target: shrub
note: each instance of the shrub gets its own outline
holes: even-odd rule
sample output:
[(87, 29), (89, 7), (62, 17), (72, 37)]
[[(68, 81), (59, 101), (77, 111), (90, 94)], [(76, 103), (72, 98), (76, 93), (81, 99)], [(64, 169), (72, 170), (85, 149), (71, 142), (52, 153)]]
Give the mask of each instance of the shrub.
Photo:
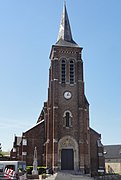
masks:
[(27, 174), (32, 174), (33, 166), (27, 166), (26, 169)]
[[(46, 167), (40, 166), (37, 167), (38, 173), (39, 175), (42, 174), (46, 173)], [(33, 166), (27, 166), (26, 168), (27, 174), (32, 174)]]
[(41, 174), (45, 174), (46, 172), (46, 167), (38, 167), (37, 170), (38, 168), (38, 173)]

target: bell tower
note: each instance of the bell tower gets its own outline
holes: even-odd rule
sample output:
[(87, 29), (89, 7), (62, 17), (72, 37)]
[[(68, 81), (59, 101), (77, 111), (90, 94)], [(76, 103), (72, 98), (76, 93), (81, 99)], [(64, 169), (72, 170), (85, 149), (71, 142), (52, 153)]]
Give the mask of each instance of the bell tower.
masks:
[(50, 61), (49, 78), (48, 99), (46, 107), (46, 139), (45, 148), (46, 166), (54, 169), (65, 170), (79, 170), (84, 171), (85, 167), (89, 172), (90, 166), (90, 146), (89, 123), (89, 104), (86, 98), (84, 91), (83, 67), (82, 54), (82, 48), (73, 40), (70, 25), (66, 7), (66, 3), (64, 5), (58, 37), (56, 44), (52, 46), (50, 57)]

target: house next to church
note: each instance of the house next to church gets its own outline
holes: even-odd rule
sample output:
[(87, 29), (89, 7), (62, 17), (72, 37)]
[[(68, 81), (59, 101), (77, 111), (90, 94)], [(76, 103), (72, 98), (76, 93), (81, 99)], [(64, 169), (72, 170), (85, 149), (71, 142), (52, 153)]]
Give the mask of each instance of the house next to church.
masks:
[(82, 53), (83, 48), (78, 45), (73, 39), (69, 20), (65, 3), (64, 5), (62, 16), (57, 42), (52, 46), (50, 54), (49, 82), (48, 91), (48, 98), (44, 105), (40, 115), (35, 126), (30, 129), (22, 134), (21, 141), (20, 137), (16, 137), (11, 152), (11, 159), (27, 160), (26, 161), (28, 165), (32, 165), (33, 161), (33, 154), (35, 146), (37, 147), (38, 161), (38, 165), (44, 165), (49, 168), (53, 168), (55, 171), (60, 170), (70, 170), (79, 171), (82, 173), (89, 173), (93, 175), (97, 174), (99, 172), (103, 172), (105, 167), (104, 162), (103, 150), (103, 146), (101, 142), (101, 135), (90, 127), (89, 118), (89, 103), (85, 95), (83, 66)]
[(104, 148), (105, 164), (105, 169), (106, 173), (111, 173), (109, 174), (114, 173), (119, 173), (120, 175), (121, 171), (121, 144), (117, 145), (105, 145)]

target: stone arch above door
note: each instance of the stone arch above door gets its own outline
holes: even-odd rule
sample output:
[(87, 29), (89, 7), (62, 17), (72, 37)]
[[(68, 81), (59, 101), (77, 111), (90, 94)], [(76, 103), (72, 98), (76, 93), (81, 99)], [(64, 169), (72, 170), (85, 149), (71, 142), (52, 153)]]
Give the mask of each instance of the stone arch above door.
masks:
[(58, 147), (58, 164), (60, 171), (61, 169), (61, 151), (64, 149), (73, 149), (74, 155), (74, 170), (78, 170), (79, 168), (79, 157), (78, 152), (79, 154), (78, 149), (78, 143), (77, 142), (73, 137), (69, 136), (65, 136), (59, 140)]

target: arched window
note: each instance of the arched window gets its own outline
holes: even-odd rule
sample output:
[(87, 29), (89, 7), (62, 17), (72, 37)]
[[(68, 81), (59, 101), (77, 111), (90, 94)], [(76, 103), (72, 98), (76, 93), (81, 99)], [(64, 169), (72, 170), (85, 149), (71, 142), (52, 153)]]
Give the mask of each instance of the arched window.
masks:
[(70, 84), (74, 84), (74, 78), (75, 74), (74, 67), (74, 61), (72, 60), (70, 60)]
[(70, 111), (66, 111), (65, 113), (64, 111), (64, 126), (70, 128), (68, 127), (72, 127), (72, 115)]
[(62, 60), (61, 63), (61, 83), (65, 83), (66, 81), (66, 65), (65, 60)]
[(66, 118), (65, 116), (66, 120), (66, 127), (69, 127), (70, 123), (70, 116), (69, 112), (66, 112)]

